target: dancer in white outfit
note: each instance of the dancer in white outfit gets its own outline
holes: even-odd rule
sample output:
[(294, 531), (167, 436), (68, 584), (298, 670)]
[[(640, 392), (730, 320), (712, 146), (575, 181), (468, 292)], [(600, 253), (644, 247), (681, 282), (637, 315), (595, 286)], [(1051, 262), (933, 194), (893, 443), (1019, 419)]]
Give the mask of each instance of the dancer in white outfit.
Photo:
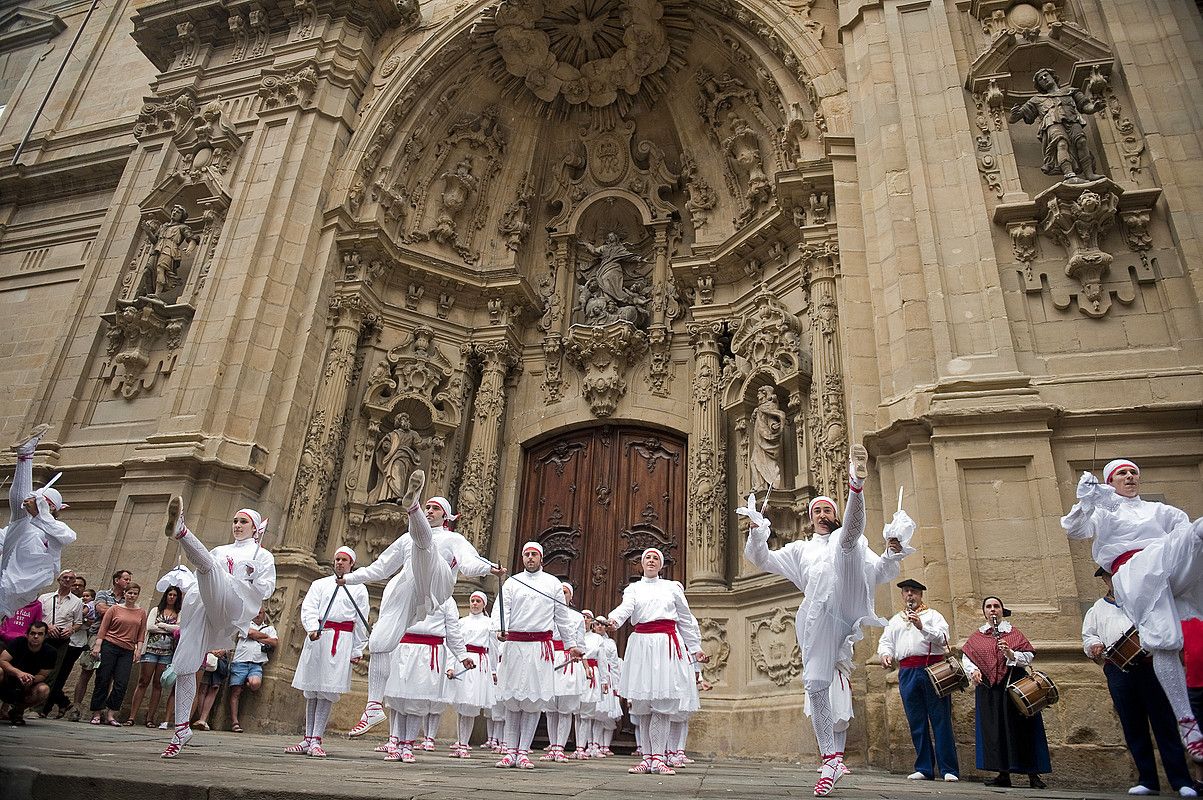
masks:
[(1203, 517), (1191, 523), (1185, 512), (1167, 504), (1142, 500), (1139, 495), (1140, 469), (1129, 459), (1115, 459), (1104, 466), (1104, 485), (1089, 471), (1082, 474), (1076, 492), (1078, 501), (1060, 522), (1070, 539), (1094, 539), (1091, 552), (1098, 565), (1111, 574), (1116, 602), (1137, 627), (1142, 647), (1152, 654), (1154, 670), (1176, 716), (1181, 737), (1188, 755), (1196, 762), (1203, 762), (1203, 734), (1190, 706), (1185, 672), (1180, 655), (1184, 643), (1180, 621), (1203, 616)]
[[(502, 638), (498, 671), (497, 697), (506, 706), (505, 739), (508, 752), (494, 765), (501, 768), (514, 767), (531, 770), (535, 765), (529, 758), (529, 752), (540, 714), (553, 708), (556, 699), (554, 673), (553, 629), (564, 644), (567, 658), (578, 661), (583, 657), (579, 642), (580, 615), (559, 599), (562, 589), (560, 581), (542, 570), (543, 547), (537, 542), (528, 542), (521, 548), (524, 571), (507, 579), (503, 585), (500, 599), (494, 608), (493, 618)], [(505, 610), (507, 629), (500, 630), (499, 609), (503, 605)]]
[(196, 689), (196, 675), (206, 654), (213, 649), (232, 649), (238, 636), (246, 636), (252, 621), (275, 588), (276, 576), (274, 557), (259, 544), (268, 522), (254, 509), (241, 509), (234, 516), (232, 527), (234, 542), (208, 550), (185, 525), (182, 498), (174, 495), (168, 503), (165, 535), (179, 541), (186, 559), (193, 565), (196, 589), (186, 589), (180, 617), (180, 634), (172, 663), (176, 675), (174, 736), (160, 757), (174, 759), (191, 738), (190, 716)]
[(900, 509), (884, 532), (888, 550), (880, 557), (871, 550), (862, 534), (865, 522), (862, 489), (867, 470), (867, 451), (861, 445), (850, 447), (849, 498), (843, 525), (837, 520), (835, 500), (820, 496), (811, 501), (808, 511), (816, 534), (811, 540), (793, 542), (776, 551), (768, 550), (769, 522), (756, 508), (754, 496), (737, 513), (750, 519), (749, 537), (745, 547), (745, 558), (762, 570), (788, 578), (805, 595), (796, 615), (796, 633), (803, 660), (802, 678), (823, 766), (813, 794), (826, 796), (845, 773), (843, 754), (846, 725), (840, 731), (833, 711), (832, 686), (839, 664), (850, 674), (853, 643), (863, 637), (862, 624), (884, 627), (887, 621), (874, 612), (874, 585), (898, 578), (901, 558), (914, 550), (907, 545), (915, 525)]
[(363, 616), (370, 607), (366, 586), (339, 586), (336, 581), (351, 569), (356, 559), (355, 550), (344, 545), (334, 553), (334, 574), (314, 581), (306, 593), (301, 609), (301, 623), (307, 635), (292, 683), (293, 687), (303, 692), (306, 702), (305, 736), (301, 742), (285, 748), (286, 753), (322, 758), (327, 757), (322, 742), (333, 704), (350, 689), (352, 665), (361, 661), (368, 634)]
[(372, 656), (369, 666), (367, 704), (361, 718), (347, 735), (353, 737), (360, 736), (385, 719), (382, 705), (383, 695), (388, 676), (389, 659), (376, 656), (389, 653), (395, 649), (403, 633), (450, 597), (458, 574), (476, 578), (491, 573), (501, 575), (506, 571), (483, 559), (464, 537), (448, 528), (458, 517), (452, 513), (450, 502), (442, 497), (432, 497), (422, 509), (417, 503), (426, 478), (423, 470), (415, 470), (410, 477), (406, 493), (399, 501), (408, 511), (409, 531), (397, 539), (370, 565), (355, 570), (342, 579), (348, 586), (389, 579), (383, 594), (378, 619), (370, 634), (369, 647)]
[(495, 701), (493, 646), (495, 642), (490, 618), (484, 612), (488, 600), (484, 592), (474, 591), (469, 598), (470, 614), (460, 619), (460, 626), (469, 656), (476, 661), (476, 667), (456, 675), (451, 688), (453, 705), (457, 714), (457, 740), (452, 747), (451, 758), (469, 758), (471, 746), (469, 742), (476, 717), (482, 713), (489, 713)]
[[(582, 694), (586, 685), (586, 668), (584, 664), (575, 663), (566, 651), (564, 642), (557, 638), (553, 638), (553, 645), (555, 666), (554, 675), (555, 696), (552, 706), (546, 710), (547, 727), (549, 742), (548, 752), (539, 759), (565, 763), (568, 759), (564, 752), (574, 717), (581, 709)], [(584, 611), (579, 616), (574, 614), (578, 642), (585, 636)], [(561, 587), (565, 605), (572, 606), (573, 590), (571, 584), (562, 582)]]
[(607, 757), (615, 755), (610, 747), (617, 726), (623, 715), (618, 689), (621, 673), (621, 663), (615, 642), (610, 637), (611, 627), (609, 621), (603, 616), (595, 619), (594, 629), (603, 639), (598, 659), (600, 675), (598, 680), (602, 682), (603, 699), (595, 716), (595, 725), (600, 725), (600, 729), (595, 727), (595, 734), (598, 738), (599, 750), (599, 757)]
[(58, 519), (59, 513), (68, 507), (53, 484), (58, 476), (54, 477), (43, 489), (33, 490), (33, 458), (37, 445), (49, 426), (41, 423), (28, 436), (13, 447), (18, 454), (10, 494), (10, 521), (5, 531), (0, 559), (0, 620), (5, 619), (37, 598), (45, 586), (55, 581), (61, 570), (61, 553), (64, 548), (76, 540), (76, 532)]
[(666, 760), (671, 724), (688, 705), (694, 679), (691, 661), (705, 662), (697, 626), (680, 583), (659, 578), (664, 559), (660, 550), (648, 547), (641, 556), (643, 579), (624, 588), (622, 603), (607, 616), (617, 627), (630, 620), (634, 629), (627, 643), (620, 692), (629, 702), (631, 713), (645, 729), (642, 737), (644, 756), (642, 762), (629, 770), (633, 774), (654, 773), (664, 775), (676, 774)]
[(574, 716), (576, 743), (574, 751), (568, 758), (585, 759), (600, 757), (599, 745), (594, 734), (594, 715), (603, 701), (601, 676), (599, 674), (599, 657), (603, 639), (594, 630), (594, 614), (588, 609), (582, 611), (584, 630), (582, 641), (585, 657), (582, 679), (579, 707)]
[[(455, 661), (465, 667), (476, 667), (476, 661), (468, 656), (459, 621), (458, 610), (453, 600), (449, 598), (408, 629), (391, 655), (392, 664), (383, 700), (393, 713), (389, 749), (385, 761), (415, 762), (414, 748), (419, 732), (432, 716), (439, 717), (450, 698), (449, 675), (456, 671)], [(454, 662), (445, 657), (447, 651)], [(427, 726), (427, 735), (434, 732)]]

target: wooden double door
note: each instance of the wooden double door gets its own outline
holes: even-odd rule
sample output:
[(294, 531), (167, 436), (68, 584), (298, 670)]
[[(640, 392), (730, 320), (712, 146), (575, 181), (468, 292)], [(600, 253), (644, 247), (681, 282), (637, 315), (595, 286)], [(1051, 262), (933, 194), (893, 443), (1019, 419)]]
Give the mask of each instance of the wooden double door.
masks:
[(571, 582), (575, 588), (574, 605), (579, 609), (589, 608), (596, 614), (607, 614), (620, 602), (622, 591), (631, 577), (640, 575), (639, 559), (645, 547), (658, 547), (665, 555), (664, 577), (685, 581), (686, 508), (688, 499), (686, 441), (681, 435), (637, 426), (604, 425), (566, 433), (530, 448), (525, 452), (515, 564), (525, 541), (538, 541), (544, 548), (544, 570)]

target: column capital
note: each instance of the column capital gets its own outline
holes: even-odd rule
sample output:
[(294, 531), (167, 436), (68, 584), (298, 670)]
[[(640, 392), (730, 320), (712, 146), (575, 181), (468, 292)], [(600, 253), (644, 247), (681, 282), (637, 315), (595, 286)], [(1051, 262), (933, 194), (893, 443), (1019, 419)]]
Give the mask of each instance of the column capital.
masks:
[(726, 322), (722, 319), (698, 323), (692, 323), (686, 326), (691, 342), (698, 353), (709, 352), (717, 353), (717, 339), (725, 332)]

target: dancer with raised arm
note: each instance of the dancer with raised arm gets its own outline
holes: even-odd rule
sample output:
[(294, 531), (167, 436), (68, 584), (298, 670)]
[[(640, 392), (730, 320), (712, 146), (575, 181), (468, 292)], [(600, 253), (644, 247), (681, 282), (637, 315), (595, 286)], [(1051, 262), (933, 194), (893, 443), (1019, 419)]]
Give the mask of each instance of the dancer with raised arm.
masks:
[(368, 636), (364, 615), (370, 606), (366, 586), (340, 586), (336, 581), (347, 574), (356, 561), (355, 550), (343, 545), (334, 553), (334, 574), (315, 580), (306, 593), (300, 610), (302, 626), (307, 635), (292, 683), (292, 687), (302, 691), (306, 700), (305, 734), (302, 741), (285, 749), (286, 753), (322, 758), (327, 755), (322, 742), (333, 704), (350, 689), (352, 666), (361, 660)]
[(641, 556), (642, 579), (624, 588), (622, 601), (607, 617), (617, 627), (630, 620), (634, 631), (628, 639), (619, 693), (628, 700), (632, 716), (643, 726), (643, 760), (628, 771), (635, 774), (673, 775), (676, 771), (666, 762), (671, 727), (674, 720), (688, 705), (694, 674), (691, 662), (708, 660), (702, 650), (697, 624), (680, 583), (658, 577), (665, 560), (658, 548), (646, 548)]
[(176, 676), (174, 735), (160, 757), (167, 759), (175, 758), (192, 737), (190, 717), (196, 690), (196, 674), (209, 650), (232, 648), (236, 636), (245, 636), (263, 604), (275, 589), (276, 575), (274, 556), (259, 544), (268, 524), (256, 510), (245, 508), (238, 511), (232, 521), (233, 542), (208, 550), (185, 525), (183, 499), (174, 495), (168, 502), (165, 535), (179, 541), (186, 559), (192, 566), (196, 588), (181, 585), (185, 592), (180, 618), (180, 637), (171, 662)]
[(42, 489), (33, 490), (33, 456), (39, 442), (50, 426), (41, 423), (26, 437), (13, 446), (18, 456), (9, 493), (10, 515), (0, 556), (0, 621), (12, 615), (19, 609), (37, 599), (42, 589), (53, 582), (61, 570), (61, 554), (64, 548), (76, 540), (76, 533), (58, 518), (60, 512), (68, 508), (58, 490), (52, 487), (58, 476), (53, 477)]
[(403, 633), (450, 597), (458, 575), (477, 577), (487, 574), (504, 574), (505, 570), (481, 558), (471, 543), (448, 527), (457, 519), (448, 500), (442, 497), (433, 497), (422, 507), (418, 503), (425, 480), (425, 472), (416, 469), (410, 476), (405, 495), (396, 500), (408, 510), (409, 530), (389, 545), (374, 563), (353, 571), (339, 581), (352, 586), (374, 581), (389, 579), (382, 597), (378, 619), (370, 634), (369, 649), (372, 655), (369, 665), (367, 704), (361, 718), (347, 735), (359, 737), (385, 719), (382, 702), (388, 677), (389, 659), (376, 657), (393, 652)]
[(1115, 601), (1136, 626), (1142, 647), (1152, 654), (1154, 670), (1176, 716), (1179, 732), (1188, 755), (1196, 762), (1203, 762), (1203, 733), (1191, 709), (1181, 654), (1183, 643), (1181, 621), (1203, 616), (1203, 517), (1191, 523), (1184, 511), (1164, 503), (1145, 501), (1139, 497), (1140, 469), (1133, 461), (1120, 458), (1109, 462), (1103, 469), (1103, 484), (1090, 472), (1083, 472), (1076, 490), (1077, 502), (1060, 522), (1070, 539), (1092, 539), (1092, 554), (1097, 564), (1112, 575)]
[(771, 522), (757, 509), (754, 496), (736, 513), (749, 519), (750, 527), (744, 556), (761, 570), (786, 577), (805, 595), (795, 617), (797, 637), (803, 660), (802, 678), (822, 763), (820, 777), (814, 788), (814, 796), (827, 796), (844, 773), (843, 756), (846, 725), (840, 731), (831, 698), (837, 665), (850, 674), (853, 643), (863, 637), (862, 624), (884, 627), (887, 622), (874, 612), (874, 586), (898, 578), (901, 558), (914, 550), (908, 544), (916, 526), (900, 508), (883, 533), (888, 548), (880, 557), (870, 549), (863, 533), (865, 514), (862, 492), (867, 470), (868, 453), (861, 444), (850, 447), (849, 498), (842, 526), (838, 518), (835, 499), (819, 496), (810, 501), (808, 511), (815, 533), (809, 541), (795, 541), (774, 552), (767, 547)]

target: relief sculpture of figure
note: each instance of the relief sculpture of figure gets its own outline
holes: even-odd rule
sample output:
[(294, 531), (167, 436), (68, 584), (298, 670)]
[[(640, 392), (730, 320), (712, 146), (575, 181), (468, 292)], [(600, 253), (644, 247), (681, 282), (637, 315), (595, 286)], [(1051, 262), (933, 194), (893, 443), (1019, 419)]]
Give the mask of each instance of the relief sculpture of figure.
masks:
[(199, 242), (199, 238), (186, 223), (188, 213), (184, 207), (177, 204), (171, 208), (169, 221), (161, 224), (150, 221), (144, 223), (152, 248), (139, 285), (138, 296), (156, 296), (168, 289), (179, 279), (179, 269), (183, 256), (188, 252), (191, 243)]
[(411, 472), (421, 466), (421, 459), (418, 451), (429, 447), (432, 443), (412, 429), (409, 414), (402, 413), (397, 416), (396, 428), (383, 436), (376, 448), (376, 460), (379, 471), (379, 480), (369, 495), (369, 503), (383, 502), (400, 495)]
[(616, 320), (623, 320), (639, 327), (648, 320), (647, 306), (649, 299), (644, 278), (648, 269), (644, 258), (632, 250), (630, 244), (622, 241), (616, 232), (609, 232), (600, 246), (580, 241), (581, 247), (589, 254), (595, 257), (595, 261), (585, 270), (587, 296), (583, 292), (577, 305), (583, 313), (580, 321), (595, 325), (604, 324)]
[(1012, 124), (1021, 120), (1028, 124), (1039, 124), (1038, 135), (1044, 150), (1042, 170), (1047, 175), (1061, 175), (1068, 181), (1079, 183), (1100, 180), (1103, 176), (1095, 173), (1095, 159), (1089, 148), (1085, 131), (1086, 125), (1083, 114), (1093, 114), (1100, 110), (1100, 104), (1087, 96), (1082, 90), (1072, 87), (1061, 87), (1057, 76), (1053, 70), (1044, 67), (1035, 73), (1033, 81), (1038, 93), (1021, 105), (1012, 106), (1008, 119)]
[(757, 391), (758, 403), (751, 416), (751, 441), (749, 467), (751, 487), (758, 489), (762, 486), (781, 487), (780, 456), (786, 417), (779, 407), (775, 395), (774, 387), (763, 386)]

